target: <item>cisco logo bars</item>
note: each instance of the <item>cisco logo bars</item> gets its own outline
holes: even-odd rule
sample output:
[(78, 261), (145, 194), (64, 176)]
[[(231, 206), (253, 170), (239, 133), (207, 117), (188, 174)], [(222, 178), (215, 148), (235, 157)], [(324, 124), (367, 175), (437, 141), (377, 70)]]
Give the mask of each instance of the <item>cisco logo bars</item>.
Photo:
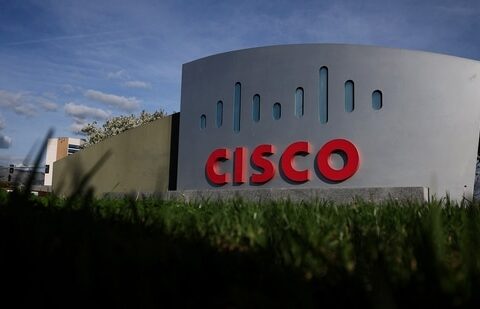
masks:
[[(318, 101), (319, 121), (322, 123), (328, 123), (328, 67), (322, 67), (319, 71), (319, 92)], [(236, 133), (240, 132), (242, 98), (241, 91), (241, 83), (237, 82), (234, 88), (233, 111), (233, 131)], [(354, 111), (355, 104), (354, 93), (354, 83), (351, 79), (344, 82), (345, 104), (345, 111), (350, 113)], [(295, 92), (294, 97), (294, 113), (297, 118), (303, 117), (305, 108), (304, 101), (304, 88), (298, 87)], [(255, 94), (252, 99), (251, 109), (252, 111), (252, 120), (255, 122), (260, 122), (261, 106), (260, 94)], [(372, 93), (372, 107), (375, 111), (381, 109), (383, 105), (383, 96), (381, 90), (374, 90)], [(221, 128), (223, 123), (223, 100), (218, 100), (216, 105), (215, 128)], [(281, 103), (275, 102), (272, 107), (272, 119), (279, 120), (282, 115)], [(199, 127), (203, 130), (207, 128), (207, 114), (200, 115)]]
[(303, 44), (255, 48), (219, 54), (184, 64), (182, 75), (182, 90), (177, 183), (178, 190), (206, 190), (269, 188), (322, 188), (409, 187), (426, 187), (431, 195), (443, 196), (447, 194), (456, 199), (473, 194), (473, 189), (480, 122), (480, 65), (478, 61), (431, 53), (365, 46), (326, 44)]

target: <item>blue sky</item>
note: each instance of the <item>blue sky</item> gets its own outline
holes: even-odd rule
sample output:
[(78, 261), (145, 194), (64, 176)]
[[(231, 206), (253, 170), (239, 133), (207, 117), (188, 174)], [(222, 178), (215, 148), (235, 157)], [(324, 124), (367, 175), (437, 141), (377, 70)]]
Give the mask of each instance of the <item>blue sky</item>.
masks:
[(181, 64), (209, 55), (237, 49), (278, 44), (309, 43), (340, 43), (363, 44), (412, 49), (443, 53), (480, 60), (480, 1), (443, 0), (435, 1), (260, 1), (155, 1), (151, 0), (123, 1), (97, 1), (0, 0), (0, 165), (22, 163), (33, 146), (38, 144), (51, 126), (55, 131), (55, 136), (80, 136), (75, 133), (81, 126), (94, 120), (101, 122), (111, 116), (163, 109), (169, 113), (180, 110)]

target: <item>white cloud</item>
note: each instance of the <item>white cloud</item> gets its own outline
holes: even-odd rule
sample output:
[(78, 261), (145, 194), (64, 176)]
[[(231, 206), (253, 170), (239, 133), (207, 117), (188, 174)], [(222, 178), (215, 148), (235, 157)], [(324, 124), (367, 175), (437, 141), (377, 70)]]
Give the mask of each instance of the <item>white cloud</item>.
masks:
[(6, 149), (10, 147), (12, 142), (12, 139), (9, 137), (0, 133), (0, 149)]
[(0, 106), (9, 109), (18, 115), (29, 116), (27, 117), (35, 116), (38, 112), (38, 107), (39, 107), (46, 111), (52, 112), (58, 110), (58, 105), (50, 99), (45, 97), (54, 97), (55, 95), (51, 93), (44, 94), (44, 96), (33, 95), (28, 92), (13, 92), (5, 90), (0, 90)]
[(67, 115), (72, 117), (75, 119), (83, 120), (87, 118), (91, 118), (99, 120), (104, 120), (110, 116), (110, 113), (101, 109), (97, 108), (93, 108), (88, 106), (77, 104), (71, 102), (66, 104), (64, 108)]
[[(0, 149), (5, 149), (10, 147), (12, 140), (11, 138), (5, 135), (0, 132)], [(0, 131), (4, 129), (6, 126), (4, 119), (1, 116), (0, 118)]]
[(47, 91), (42, 94), (43, 97), (47, 99), (54, 100), (58, 99), (58, 95), (57, 97), (56, 93), (51, 92)]
[(75, 92), (75, 88), (71, 85), (69, 84), (65, 84), (61, 87), (63, 88), (63, 92), (67, 94), (71, 94), (71, 93)]
[(41, 102), (40, 105), (45, 111), (54, 112), (52, 111), (57, 111), (59, 106), (55, 103), (50, 101), (44, 100), (46, 101)]
[(28, 102), (34, 100), (28, 93), (24, 92), (12, 92), (4, 90), (0, 90), (0, 107), (8, 108), (14, 112), (19, 115), (28, 116), (35, 116), (36, 112), (35, 106)]
[(128, 77), (128, 75), (126, 71), (122, 69), (115, 72), (110, 72), (107, 74), (107, 78), (110, 79), (120, 79)]
[(27, 103), (26, 104), (14, 106), (13, 109), (13, 111), (17, 114), (30, 117), (33, 116), (35, 116), (37, 112), (35, 107), (31, 104)]
[(70, 128), (69, 128), (71, 132), (78, 134), (82, 134), (81, 129), (87, 125), (88, 123), (79, 119), (75, 119), (74, 123), (71, 124)]
[(124, 83), (124, 86), (131, 88), (136, 88), (147, 89), (151, 88), (151, 87), (150, 83), (145, 82), (136, 80), (137, 81), (128, 81)]
[(126, 97), (109, 94), (94, 90), (87, 90), (84, 95), (88, 98), (114, 107), (119, 108), (126, 111), (132, 111), (139, 108), (140, 100), (134, 97)]

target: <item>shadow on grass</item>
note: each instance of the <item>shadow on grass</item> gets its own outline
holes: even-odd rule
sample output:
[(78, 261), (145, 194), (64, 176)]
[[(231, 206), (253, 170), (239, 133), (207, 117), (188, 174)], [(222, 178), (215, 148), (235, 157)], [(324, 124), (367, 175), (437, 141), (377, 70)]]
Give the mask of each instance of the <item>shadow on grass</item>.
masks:
[(2, 205), (0, 216), (0, 252), (1, 278), (3, 287), (2, 295), (13, 295), (18, 292), (22, 297), (16, 299), (15, 305), (68, 306), (102, 304), (110, 306), (149, 307), (162, 305), (189, 306), (244, 307), (273, 305), (293, 307), (310, 307), (314, 304), (312, 289), (300, 275), (288, 268), (273, 264), (269, 252), (222, 252), (200, 239), (185, 239), (171, 236), (164, 232), (161, 226), (146, 227), (139, 223), (126, 223), (112, 219), (101, 219), (88, 209), (59, 208), (45, 207), (33, 203), (22, 205)]
[[(371, 226), (362, 221), (360, 216), (352, 217), (350, 224), (355, 265), (354, 271), (347, 271), (339, 261), (330, 259), (321, 247), (312, 246), (300, 232), (283, 228), (281, 219), (271, 217), (272, 230), (278, 233), (262, 247), (252, 247), (245, 250), (219, 248), (199, 235), (174, 236), (160, 221), (147, 224), (133, 200), (123, 202), (115, 214), (105, 215), (97, 201), (87, 205), (76, 204), (65, 207), (67, 200), (49, 204), (41, 199), (24, 200), (20, 203), (2, 192), (0, 196), (0, 282), (2, 286), (2, 300), (6, 303), (13, 300), (16, 305), (29, 305), (55, 307), (70, 307), (98, 305), (129, 307), (153, 307), (164, 306), (199, 307), (343, 307), (348, 306), (382, 308), (432, 306), (436, 308), (467, 307), (478, 305), (479, 271), (478, 263), (480, 239), (478, 235), (480, 214), (477, 207), (465, 206), (464, 212), (452, 210), (452, 216), (460, 216), (457, 222), (462, 229), (455, 237), (459, 251), (452, 255), (458, 265), (452, 268), (447, 236), (452, 228), (444, 225), (445, 213), (449, 209), (433, 205), (410, 223), (412, 229), (404, 249), (413, 251), (405, 257), (415, 258), (415, 270), (396, 273), (391, 261), (396, 257)], [(304, 266), (287, 261), (306, 254), (328, 266), (322, 275), (307, 276)], [(156, 201), (154, 207), (177, 207), (168, 202)], [(391, 242), (391, 246), (401, 247), (401, 243)], [(399, 253), (403, 248), (395, 248)]]

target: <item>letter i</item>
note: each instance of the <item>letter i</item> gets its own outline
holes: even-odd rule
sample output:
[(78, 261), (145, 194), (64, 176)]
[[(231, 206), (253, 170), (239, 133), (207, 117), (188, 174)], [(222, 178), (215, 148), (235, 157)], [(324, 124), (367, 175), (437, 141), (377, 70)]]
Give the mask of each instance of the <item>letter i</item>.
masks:
[(234, 172), (233, 183), (236, 184), (241, 184), (246, 182), (246, 158), (247, 160), (246, 152), (246, 148), (244, 147), (238, 147), (235, 149), (234, 156)]

